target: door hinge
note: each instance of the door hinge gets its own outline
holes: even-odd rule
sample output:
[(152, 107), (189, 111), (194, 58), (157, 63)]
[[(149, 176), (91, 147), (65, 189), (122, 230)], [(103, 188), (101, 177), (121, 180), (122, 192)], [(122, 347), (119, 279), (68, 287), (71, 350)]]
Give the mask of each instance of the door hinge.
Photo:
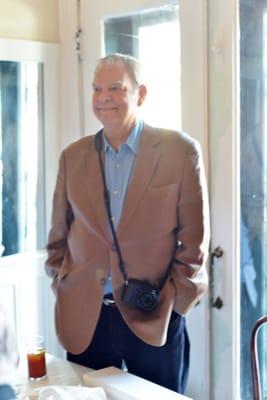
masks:
[(74, 38), (75, 44), (75, 48), (79, 61), (81, 60), (81, 40), (82, 30), (80, 27), (75, 33)]

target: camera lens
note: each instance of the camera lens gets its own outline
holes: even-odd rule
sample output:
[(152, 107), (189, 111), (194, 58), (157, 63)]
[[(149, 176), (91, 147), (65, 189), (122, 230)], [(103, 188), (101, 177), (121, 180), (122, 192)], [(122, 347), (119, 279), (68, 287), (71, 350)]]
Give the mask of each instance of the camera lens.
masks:
[(138, 299), (139, 307), (144, 310), (146, 311), (150, 311), (154, 309), (157, 304), (157, 296), (155, 291), (150, 291), (152, 292), (143, 292), (139, 294)]

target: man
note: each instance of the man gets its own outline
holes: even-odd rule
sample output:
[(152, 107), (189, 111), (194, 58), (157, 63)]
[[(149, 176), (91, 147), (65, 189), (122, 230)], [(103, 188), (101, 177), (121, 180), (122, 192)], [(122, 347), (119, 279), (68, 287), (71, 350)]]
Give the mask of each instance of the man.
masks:
[[(184, 316), (198, 301), (207, 286), (207, 277), (205, 266), (209, 238), (207, 193), (201, 156), (198, 143), (186, 134), (150, 127), (138, 118), (138, 112), (146, 97), (147, 90), (141, 79), (139, 62), (131, 57), (115, 54), (99, 60), (94, 74), (92, 103), (95, 114), (104, 127), (97, 135), (85, 137), (70, 146), (62, 152), (53, 204), (52, 227), (49, 235), (47, 269), (48, 274), (53, 277), (53, 287), (56, 293), (56, 325), (59, 339), (67, 350), (69, 360), (97, 369), (112, 365), (120, 367), (124, 361), (129, 372), (179, 392), (184, 392), (189, 367), (189, 345)], [(150, 307), (151, 295), (154, 306), (147, 311), (129, 303), (145, 299), (144, 305)], [(124, 296), (131, 281), (138, 285), (130, 295)], [(142, 297), (139, 292), (148, 283), (152, 289)], [(165, 275), (166, 281), (160, 290), (159, 285)], [(108, 202), (110, 206), (110, 223), (108, 216)]]

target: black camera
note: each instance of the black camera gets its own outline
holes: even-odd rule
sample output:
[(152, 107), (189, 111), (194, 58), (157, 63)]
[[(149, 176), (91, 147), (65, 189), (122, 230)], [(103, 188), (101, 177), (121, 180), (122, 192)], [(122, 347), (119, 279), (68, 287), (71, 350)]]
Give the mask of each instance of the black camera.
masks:
[(149, 312), (155, 309), (158, 303), (158, 290), (149, 283), (145, 281), (134, 279), (129, 279), (124, 285), (121, 297), (122, 302), (127, 306), (134, 307), (142, 311)]

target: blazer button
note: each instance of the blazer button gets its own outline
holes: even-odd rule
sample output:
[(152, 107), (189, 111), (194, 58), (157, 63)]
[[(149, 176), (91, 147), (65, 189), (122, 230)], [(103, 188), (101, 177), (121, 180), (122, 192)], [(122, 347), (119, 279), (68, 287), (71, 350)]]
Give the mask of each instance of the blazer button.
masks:
[(112, 252), (113, 251), (116, 251), (116, 247), (114, 242), (111, 247)]

